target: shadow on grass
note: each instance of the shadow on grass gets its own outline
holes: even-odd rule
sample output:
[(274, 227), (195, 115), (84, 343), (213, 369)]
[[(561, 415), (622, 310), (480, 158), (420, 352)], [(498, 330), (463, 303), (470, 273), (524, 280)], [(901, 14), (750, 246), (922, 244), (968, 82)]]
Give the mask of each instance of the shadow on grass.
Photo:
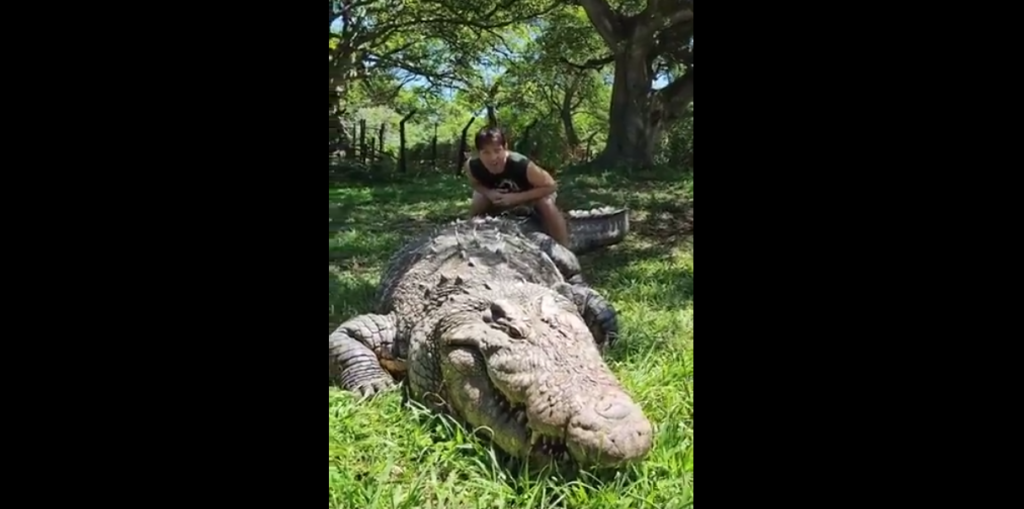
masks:
[[(650, 278), (649, 270), (638, 268), (639, 265), (652, 262), (662, 262), (666, 265), (672, 266), (679, 249), (692, 250), (692, 237), (688, 235), (681, 235), (676, 238), (666, 237), (658, 238), (660, 243), (642, 242), (632, 239), (621, 244), (581, 256), (580, 261), (585, 277), (591, 281), (600, 281), (602, 285), (610, 285), (620, 287), (624, 289), (628, 288), (630, 279)], [(692, 272), (685, 274), (671, 274), (659, 269), (659, 275), (662, 284), (672, 284), (682, 278), (689, 279), (692, 291)]]
[(692, 187), (684, 176), (664, 172), (643, 174), (643, 182), (632, 181), (628, 176), (612, 172), (594, 173), (582, 173), (586, 169), (573, 169), (564, 176), (564, 193), (559, 194), (564, 209), (588, 208), (598, 206), (626, 207), (630, 209), (630, 234), (624, 243), (596, 254), (600, 256), (606, 255), (617, 263), (629, 263), (639, 260), (655, 258), (685, 244), (693, 235), (693, 206)]
[[(670, 248), (693, 232), (692, 185), (688, 187), (685, 175), (665, 171), (634, 174), (607, 171), (595, 172), (583, 167), (565, 169), (559, 176), (559, 207), (565, 211), (603, 206), (625, 206), (631, 209), (632, 236), (646, 242), (654, 242)], [(390, 178), (377, 184), (355, 183), (332, 187), (330, 191), (329, 232), (356, 230), (378, 232), (399, 230), (417, 231), (464, 216), (468, 209), (471, 192), (462, 176), (442, 175), (428, 175)]]
[[(692, 182), (687, 176), (664, 170), (636, 175), (618, 172), (598, 172), (585, 168), (572, 168), (560, 173), (559, 205), (564, 210), (606, 206), (625, 206), (631, 209), (631, 232), (623, 243), (580, 257), (586, 278), (600, 287), (626, 289), (631, 278), (643, 279), (643, 274), (630, 274), (629, 268), (647, 262), (664, 260), (672, 265), (670, 258), (681, 248), (692, 249), (693, 219)], [(341, 271), (363, 279), (376, 278), (384, 263), (403, 243), (432, 227), (464, 216), (469, 203), (469, 189), (461, 177), (446, 175), (392, 177), (375, 184), (353, 183), (331, 188), (330, 193), (329, 262)], [(660, 274), (664, 285), (668, 285), (672, 304), (685, 305), (693, 296), (692, 275), (686, 274)]]

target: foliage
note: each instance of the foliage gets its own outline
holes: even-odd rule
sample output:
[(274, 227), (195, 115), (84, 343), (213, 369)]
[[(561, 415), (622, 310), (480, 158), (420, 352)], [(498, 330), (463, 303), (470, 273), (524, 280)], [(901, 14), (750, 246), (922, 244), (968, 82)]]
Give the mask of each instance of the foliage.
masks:
[(682, 119), (674, 125), (667, 133), (661, 150), (658, 156), (658, 161), (665, 164), (692, 172), (693, 168), (693, 104), (691, 103)]
[[(367, 142), (378, 137), (381, 122), (385, 124), (384, 145), (376, 157), (385, 168), (398, 168), (400, 119), (413, 112), (406, 125), (406, 154), (409, 170), (455, 173), (461, 134), (469, 119), (476, 117), (469, 134), (487, 124), (489, 111), (510, 135), (511, 147), (525, 153), (554, 172), (584, 161), (605, 150), (614, 134), (616, 146), (622, 146), (623, 126), (632, 121), (659, 122), (660, 126), (643, 131), (650, 141), (628, 140), (653, 147), (653, 161), (692, 161), (692, 118), (682, 118), (676, 110), (691, 97), (692, 52), (684, 38), (692, 38), (692, 3), (688, 0), (582, 0), (575, 2), (539, 0), (487, 3), (453, 0), (330, 0), (331, 83), (349, 141), (359, 138), (352, 128), (362, 119), (367, 120)], [(637, 43), (649, 50), (651, 77), (661, 80), (658, 93), (650, 83), (635, 93), (652, 97), (640, 120), (621, 117), (634, 110), (613, 101), (617, 48), (610, 46), (599, 26), (602, 16), (633, 16), (648, 38)], [(431, 144), (437, 131), (436, 157)], [(615, 165), (616, 161), (602, 161), (603, 168)]]
[(498, 49), (503, 41), (499, 30), (531, 19), (553, 9), (552, 0), (523, 0), (495, 5), (463, 0), (329, 0), (330, 83), (332, 91), (338, 89), (343, 100), (354, 82), (363, 85), (365, 93), (379, 101), (386, 100), (398, 89), (389, 94), (388, 89), (397, 84), (399, 88), (417, 77), (435, 87), (454, 86), (473, 80), (465, 71), (481, 60), (483, 53)]

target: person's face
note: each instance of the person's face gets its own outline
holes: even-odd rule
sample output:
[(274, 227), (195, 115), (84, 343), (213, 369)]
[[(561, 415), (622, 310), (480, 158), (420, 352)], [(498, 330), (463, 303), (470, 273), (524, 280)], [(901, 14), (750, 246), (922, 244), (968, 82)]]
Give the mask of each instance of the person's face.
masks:
[(493, 172), (498, 172), (502, 169), (506, 159), (507, 152), (504, 146), (496, 144), (487, 144), (479, 149), (479, 157), (487, 169)]

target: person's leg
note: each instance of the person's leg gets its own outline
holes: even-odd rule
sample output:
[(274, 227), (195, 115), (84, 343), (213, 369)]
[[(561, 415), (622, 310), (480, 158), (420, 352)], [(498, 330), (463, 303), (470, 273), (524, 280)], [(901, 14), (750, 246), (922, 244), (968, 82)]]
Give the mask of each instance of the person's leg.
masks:
[(534, 206), (541, 218), (549, 235), (566, 248), (569, 248), (569, 237), (567, 225), (565, 220), (555, 203), (555, 196), (551, 195), (535, 202)]
[(470, 209), (470, 218), (485, 214), (492, 206), (491, 201), (485, 196), (474, 190), (472, 197), (472, 201)]

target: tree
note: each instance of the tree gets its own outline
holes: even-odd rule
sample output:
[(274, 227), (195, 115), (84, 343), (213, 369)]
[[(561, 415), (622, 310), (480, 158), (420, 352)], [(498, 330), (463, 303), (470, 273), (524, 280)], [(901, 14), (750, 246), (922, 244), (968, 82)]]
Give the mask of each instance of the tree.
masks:
[[(504, 71), (492, 81), (499, 86), (491, 101), (499, 107), (498, 121), (513, 132), (517, 149), (526, 150), (549, 165), (556, 166), (576, 160), (584, 154), (585, 143), (599, 131), (601, 135), (607, 129), (607, 111), (610, 98), (610, 81), (606, 84), (601, 72), (572, 66), (566, 60), (582, 61), (605, 50), (604, 45), (583, 10), (577, 6), (564, 6), (544, 16), (525, 31), (507, 39), (517, 43), (497, 67)], [(481, 86), (478, 96), (485, 96), (486, 86)], [(531, 136), (523, 140), (528, 128)]]
[(545, 20), (547, 27), (537, 41), (542, 51), (534, 66), (544, 77), (544, 81), (553, 86), (543, 88), (543, 94), (557, 113), (564, 129), (567, 154), (579, 154), (583, 141), (577, 127), (576, 114), (585, 103), (590, 106), (599, 101), (607, 87), (597, 70), (574, 66), (569, 62), (583, 60), (602, 51), (603, 41), (597, 36), (584, 11), (577, 6), (551, 13)]
[[(614, 62), (615, 68), (609, 117), (609, 133), (607, 143), (597, 162), (606, 165), (622, 162), (643, 166), (653, 165), (655, 149), (659, 146), (663, 129), (682, 118), (685, 106), (693, 100), (693, 0), (649, 0), (641, 10), (635, 2), (625, 1), (614, 9), (606, 0), (579, 0), (589, 19), (611, 54), (576, 66), (584, 68), (600, 67), (610, 61)], [(654, 91), (654, 81), (658, 76), (671, 80), (665, 87)]]
[(466, 69), (471, 68), (483, 52), (493, 47), (500, 38), (496, 30), (534, 18), (552, 10), (559, 4), (556, 0), (507, 0), (489, 6), (467, 0), (329, 0), (329, 92), (342, 101), (353, 83), (382, 78), (396, 88), (387, 97), (393, 98), (400, 88), (418, 78), (440, 87), (456, 86)]

